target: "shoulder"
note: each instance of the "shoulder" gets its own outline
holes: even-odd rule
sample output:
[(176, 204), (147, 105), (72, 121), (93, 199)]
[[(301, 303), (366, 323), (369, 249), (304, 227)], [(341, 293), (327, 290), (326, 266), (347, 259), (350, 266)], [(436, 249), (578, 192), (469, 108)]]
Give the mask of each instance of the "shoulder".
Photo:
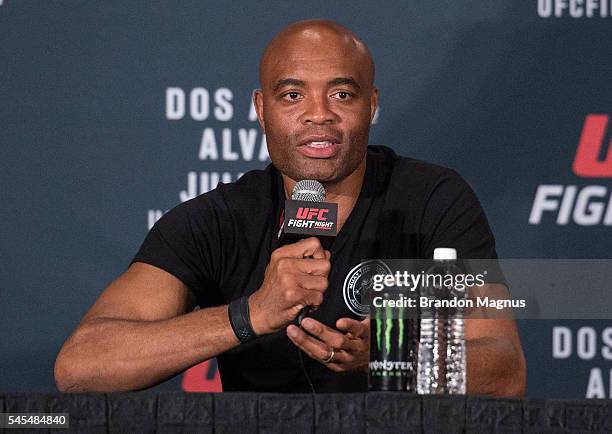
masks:
[(442, 166), (411, 158), (398, 156), (390, 150), (382, 150), (386, 155), (385, 159), (388, 173), (388, 186), (385, 199), (388, 208), (397, 211), (405, 217), (404, 226), (408, 232), (418, 234), (420, 257), (431, 258), (435, 247), (455, 247), (460, 257), (467, 258), (496, 258), (495, 241), (480, 203), (471, 187), (455, 170)]
[(418, 196), (426, 201), (436, 190), (443, 189), (460, 193), (466, 190), (471, 190), (468, 184), (458, 172), (450, 168), (418, 159), (398, 155), (392, 149), (382, 146), (371, 146), (368, 150), (368, 154), (378, 167), (378, 179), (386, 185), (390, 194), (395, 193), (411, 197)]
[(276, 186), (276, 170), (271, 164), (263, 170), (252, 170), (246, 173), (234, 182), (225, 184), (220, 182), (215, 189), (195, 197), (176, 206), (170, 212), (183, 215), (196, 214), (208, 209), (222, 209), (234, 203), (258, 203), (264, 200), (274, 198)]
[(262, 200), (275, 198), (278, 190), (278, 184), (280, 180), (280, 174), (272, 164), (269, 164), (264, 170), (253, 170), (248, 172), (243, 175), (235, 182), (226, 184), (220, 183), (218, 187), (213, 192), (225, 198), (233, 198), (249, 200)]
[(263, 170), (255, 170), (247, 172), (234, 182), (230, 183), (220, 183), (215, 189), (177, 205), (165, 214), (163, 218), (199, 220), (222, 216), (226, 212), (231, 212), (232, 209), (246, 207), (253, 205), (261, 204), (274, 199), (277, 188), (277, 172), (271, 164)]

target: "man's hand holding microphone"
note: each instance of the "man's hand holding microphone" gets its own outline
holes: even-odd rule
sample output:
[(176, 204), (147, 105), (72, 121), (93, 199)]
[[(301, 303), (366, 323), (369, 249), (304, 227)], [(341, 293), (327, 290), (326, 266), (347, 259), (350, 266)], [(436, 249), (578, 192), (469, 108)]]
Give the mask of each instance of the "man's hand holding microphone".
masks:
[(325, 290), (328, 286), (328, 275), (331, 268), (330, 257), (330, 252), (324, 250), (318, 238), (312, 237), (291, 244), (287, 244), (273, 251), (270, 261), (266, 268), (263, 284), (249, 299), (252, 326), (255, 332), (259, 335), (278, 331), (294, 320), (302, 309), (308, 306), (315, 308), (322, 304)]
[(330, 369), (337, 372), (361, 370), (366, 371), (369, 358), (369, 320), (358, 321), (350, 318), (341, 318), (336, 323), (337, 331), (312, 318), (304, 318), (300, 327), (291, 324), (305, 307), (316, 308), (323, 303), (324, 294), (328, 287), (328, 277), (331, 267), (330, 252), (323, 248), (319, 239), (315, 237), (310, 237), (291, 244), (284, 245), (275, 250), (266, 269), (263, 284), (249, 299), (250, 318), (253, 329), (257, 335), (267, 334), (286, 328), (287, 334), (291, 341), (313, 359), (325, 364)]

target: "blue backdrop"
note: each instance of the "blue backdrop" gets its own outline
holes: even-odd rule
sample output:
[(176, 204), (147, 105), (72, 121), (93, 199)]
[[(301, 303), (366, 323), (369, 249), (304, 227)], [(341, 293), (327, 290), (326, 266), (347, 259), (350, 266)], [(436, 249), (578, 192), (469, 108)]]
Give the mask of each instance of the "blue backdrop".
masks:
[[(606, 0), (588, 2), (545, 0), (464, 0), (364, 2), (212, 2), (30, 1), (0, 0), (0, 172), (2, 223), (0, 230), (0, 391), (54, 391), (53, 362), (60, 345), (107, 284), (124, 271), (152, 223), (167, 209), (216, 185), (219, 179), (231, 182), (244, 172), (268, 164), (265, 143), (251, 109), (250, 94), (257, 85), (257, 65), (264, 46), (284, 25), (303, 18), (332, 18), (354, 30), (369, 45), (376, 63), (381, 106), (371, 136), (371, 143), (391, 145), (399, 153), (452, 167), (461, 173), (478, 193), (497, 239), (501, 258), (608, 258), (610, 246), (612, 158), (607, 158), (612, 97), (609, 81), (612, 64), (610, 2)], [(612, 321), (522, 321), (519, 326), (528, 364), (528, 395), (532, 397), (610, 397), (612, 366), (602, 355), (604, 331)], [(553, 328), (565, 326), (576, 343), (585, 339), (597, 346), (594, 357), (575, 350), (561, 356), (552, 353)], [(579, 143), (597, 154), (599, 162), (580, 157), (574, 167)], [(182, 376), (160, 387), (179, 388)], [(194, 391), (192, 380), (181, 384)], [(584, 187), (602, 186), (594, 193)]]

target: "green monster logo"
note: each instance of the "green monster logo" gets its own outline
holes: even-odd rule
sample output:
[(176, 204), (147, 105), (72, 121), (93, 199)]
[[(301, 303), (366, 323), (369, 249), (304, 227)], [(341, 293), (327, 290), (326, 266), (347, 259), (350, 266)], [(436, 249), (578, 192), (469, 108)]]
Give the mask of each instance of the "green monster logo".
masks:
[[(375, 345), (378, 353), (377, 360), (371, 360), (369, 364), (370, 370), (370, 375), (377, 377), (405, 377), (410, 381), (414, 368), (410, 359), (414, 356), (414, 351), (408, 347), (404, 348), (405, 344), (410, 345), (409, 336), (404, 334), (411, 332), (407, 328), (411, 327), (411, 323), (409, 319), (403, 318), (402, 313), (397, 312), (397, 308), (386, 306), (383, 308), (374, 309), (373, 313), (372, 345)], [(395, 340), (395, 346), (393, 346), (393, 340)], [(394, 333), (398, 335), (395, 338)]]
[[(388, 306), (386, 307), (386, 311), (385, 344), (387, 349), (391, 348), (391, 340), (393, 328), (393, 324), (392, 311), (394, 309)], [(375, 318), (377, 347), (379, 351), (382, 351), (381, 345), (382, 331), (382, 318), (380, 318), (380, 310), (377, 310), (377, 318)], [(403, 347), (404, 335), (404, 319), (398, 319), (399, 327), (398, 346), (400, 349)]]

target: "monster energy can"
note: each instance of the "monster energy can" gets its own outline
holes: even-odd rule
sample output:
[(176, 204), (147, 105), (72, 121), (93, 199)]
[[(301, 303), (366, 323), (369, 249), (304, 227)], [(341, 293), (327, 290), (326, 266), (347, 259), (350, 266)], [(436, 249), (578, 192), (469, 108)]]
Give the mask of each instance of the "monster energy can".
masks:
[(415, 310), (401, 305), (401, 300), (406, 300), (413, 296), (397, 291), (387, 291), (372, 298), (370, 306), (370, 335), (369, 391), (403, 391), (416, 392), (416, 373), (418, 330), (418, 319), (409, 313)]

